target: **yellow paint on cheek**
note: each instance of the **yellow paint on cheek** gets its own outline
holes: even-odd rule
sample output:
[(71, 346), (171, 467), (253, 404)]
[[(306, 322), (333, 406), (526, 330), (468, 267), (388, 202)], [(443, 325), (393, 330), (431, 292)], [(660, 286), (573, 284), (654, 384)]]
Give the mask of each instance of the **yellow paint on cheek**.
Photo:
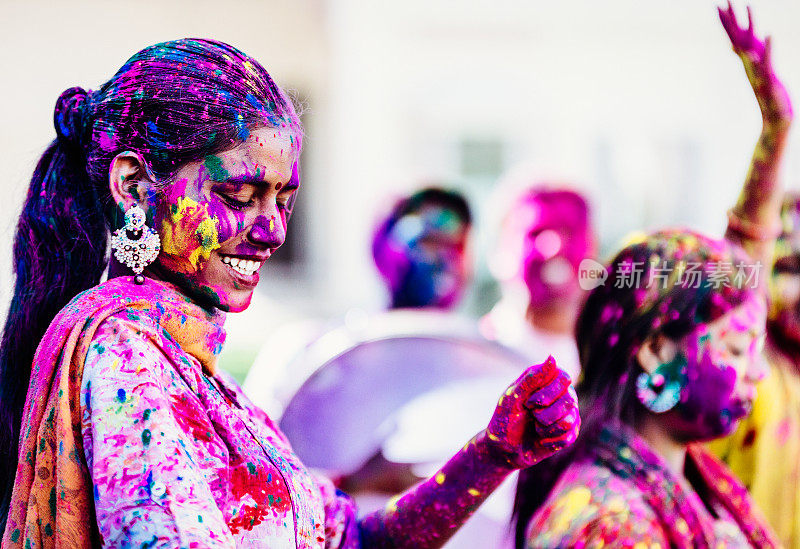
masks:
[(202, 263), (208, 260), (212, 251), (220, 247), (217, 228), (218, 222), (217, 218), (210, 216), (207, 203), (200, 203), (190, 198), (178, 198), (177, 204), (171, 206), (162, 226), (161, 235), (163, 252), (175, 258), (179, 258), (191, 271), (196, 272)]
[(274, 219), (272, 216), (269, 221), (269, 228), (270, 232), (273, 232), (274, 230)]

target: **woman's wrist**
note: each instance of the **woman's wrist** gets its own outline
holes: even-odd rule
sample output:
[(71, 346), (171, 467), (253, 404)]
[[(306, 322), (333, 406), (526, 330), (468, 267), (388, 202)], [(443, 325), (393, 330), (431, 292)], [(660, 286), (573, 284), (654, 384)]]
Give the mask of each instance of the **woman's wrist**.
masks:
[(474, 453), (477, 460), (488, 468), (495, 468), (500, 472), (505, 471), (507, 475), (520, 468), (515, 459), (517, 453), (511, 448), (505, 448), (502, 440), (490, 433), (488, 429), (485, 429), (472, 439), (465, 449)]
[(777, 129), (788, 127), (793, 118), (793, 111), (789, 97), (778, 76), (771, 70), (765, 72), (764, 68), (758, 61), (746, 53), (739, 53), (748, 79), (754, 92), (760, 108), (764, 125)]
[(434, 475), (391, 501), (384, 510), (363, 517), (359, 523), (362, 546), (372, 548), (397, 547), (430, 548), (440, 547), (474, 512), (514, 469), (507, 456), (493, 444), (489, 443), (486, 431), (482, 431), (472, 439)]
[(759, 241), (763, 242), (775, 239), (781, 234), (781, 227), (780, 220), (777, 219), (771, 222), (765, 222), (749, 219), (743, 214), (737, 213), (734, 208), (728, 211), (728, 231), (732, 231), (751, 240)]

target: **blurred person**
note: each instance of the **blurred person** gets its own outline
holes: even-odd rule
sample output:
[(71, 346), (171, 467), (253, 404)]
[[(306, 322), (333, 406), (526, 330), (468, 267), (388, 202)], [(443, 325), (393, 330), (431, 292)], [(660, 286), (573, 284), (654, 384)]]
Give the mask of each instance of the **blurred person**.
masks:
[(398, 201), (386, 217), (378, 225), (373, 236), (372, 254), (376, 267), (387, 287), (390, 295), (390, 308), (434, 308), (449, 310), (457, 306), (462, 297), (471, 277), (472, 268), (468, 252), (468, 242), (472, 219), (469, 207), (464, 197), (456, 191), (428, 187)]
[[(634, 329), (639, 313), (632, 317), (622, 295), (598, 312), (600, 288), (596, 289), (581, 315), (578, 336), (585, 378), (579, 387), (587, 423), (606, 423), (593, 443), (581, 441), (572, 464), (559, 481), (558, 491), (534, 487), (536, 472), (525, 473), (517, 493), (517, 539), (520, 547), (527, 534), (530, 546), (547, 547), (583, 533), (592, 539), (620, 542), (646, 541), (674, 546), (712, 546), (721, 541), (729, 546), (775, 546), (779, 541), (791, 546), (791, 538), (781, 529), (779, 537), (770, 538), (739, 483), (700, 447), (689, 443), (729, 432), (748, 408), (749, 386), (758, 376), (750, 372), (742, 381), (739, 367), (734, 385), (715, 384), (711, 375), (681, 375), (679, 383), (671, 383), (668, 374), (675, 374), (674, 361), (665, 363), (652, 357), (676, 336), (668, 334), (684, 314), (673, 310), (665, 298), (653, 297), (647, 307), (660, 309), (652, 319), (654, 332), (624, 352), (617, 351), (622, 332), (590, 326), (594, 322), (607, 325), (619, 315)], [(755, 37), (750, 12), (748, 29), (740, 28), (730, 4), (718, 13), (735, 51), (741, 58), (762, 112), (763, 127), (743, 190), (735, 207), (730, 211), (726, 240), (745, 249), (750, 259), (706, 262), (731, 273), (725, 265), (749, 265), (753, 290), (765, 297), (764, 277), (759, 275), (762, 265), (770, 265), (780, 210), (781, 190), (777, 175), (793, 111), (787, 94), (771, 67), (769, 46)], [(759, 384), (753, 415), (742, 420), (735, 435), (710, 443), (711, 448), (724, 456), (752, 491), (755, 504), (763, 505), (774, 528), (783, 526), (775, 515), (792, 516), (798, 491), (796, 441), (777, 451), (786, 438), (785, 423), (774, 420), (791, 406), (792, 385), (771, 364), (772, 374)], [(683, 424), (691, 415), (691, 403), (698, 398), (719, 409), (725, 428), (692, 435)], [(648, 265), (651, 271), (667, 257), (677, 260), (682, 269), (698, 259), (668, 240), (666, 248), (651, 255), (657, 263)], [(752, 344), (746, 351), (731, 339), (718, 355), (734, 365), (753, 352)], [(753, 468), (755, 452), (753, 424), (765, 427), (760, 433), (759, 467)], [(745, 318), (734, 330), (718, 332), (722, 339), (757, 324)], [(539, 536), (535, 529), (548, 524), (557, 525), (553, 536)], [(585, 490), (578, 490), (579, 478), (586, 473), (596, 478)], [(733, 406), (724, 405), (725, 387), (734, 387)], [(633, 363), (620, 377), (618, 362), (626, 357)], [(637, 404), (632, 397), (631, 380), (640, 368), (636, 389)], [(772, 304), (768, 332), (772, 339), (776, 306)], [(589, 347), (593, 334), (601, 336), (598, 352)], [(551, 487), (556, 474), (539, 475)], [(724, 323), (724, 316), (708, 325), (713, 338), (713, 324)], [(729, 526), (731, 517), (739, 524), (738, 533)], [(660, 423), (665, 427), (661, 436), (652, 426)], [(604, 407), (598, 400), (600, 394), (611, 402)], [(662, 341), (647, 352), (648, 340), (658, 342)], [(768, 350), (766, 356), (772, 363), (775, 351)], [(686, 295), (672, 301), (679, 304), (690, 297)], [(613, 265), (619, 268), (624, 250)], [(601, 348), (606, 335), (610, 349)], [(701, 293), (696, 295), (706, 302), (710, 297)], [(612, 368), (604, 380), (602, 369)], [(705, 336), (709, 350), (714, 340)], [(706, 413), (707, 426), (714, 413)], [(693, 340), (684, 336), (681, 346)], [(744, 383), (746, 392), (735, 389)], [(611, 387), (603, 390), (600, 380)], [(654, 374), (648, 364), (658, 366)], [(771, 413), (776, 402), (779, 413)]]
[(224, 339), (224, 315), (246, 309), (259, 279), (258, 268), (283, 242), (300, 180), (298, 166), (303, 131), (291, 102), (257, 61), (225, 43), (203, 39), (182, 39), (147, 47), (130, 58), (112, 78), (95, 91), (72, 87), (59, 96), (53, 117), (57, 135), (35, 168), (17, 228), (14, 247), (15, 289), (0, 348), (0, 472), (3, 548), (68, 546), (327, 547), (440, 547), (510, 472), (542, 460), (574, 441), (580, 421), (565, 375), (551, 359), (526, 371), (503, 394), (489, 423), (431, 478), (397, 498), (390, 507), (357, 520), (350, 499), (307, 471), (271, 419), (249, 401), (234, 382), (215, 367)]
[(583, 259), (593, 257), (596, 252), (596, 239), (591, 223), (589, 207), (584, 196), (570, 189), (544, 186), (535, 186), (522, 193), (516, 200), (504, 218), (494, 263), (514, 264), (514, 270), (500, 268), (497, 264), (493, 270), (497, 273), (506, 271), (504, 283), (509, 287), (520, 281), (524, 283), (527, 298), (524, 312), (516, 306), (513, 289), (481, 321), (481, 330), (488, 337), (509, 346), (532, 360), (546, 352), (552, 353), (574, 381), (579, 375), (578, 353), (574, 341), (575, 320), (586, 292), (582, 289), (579, 280), (579, 267)]
[[(468, 249), (472, 217), (467, 201), (459, 192), (435, 187), (426, 187), (396, 201), (388, 213), (379, 221), (373, 234), (371, 249), (376, 268), (386, 286), (390, 296), (389, 313), (370, 318), (366, 323), (396, 322), (397, 329), (408, 331), (402, 324), (411, 324), (422, 327), (429, 333), (451, 337), (456, 333), (465, 335), (471, 332), (471, 322), (450, 313), (459, 303), (467, 287), (472, 271)], [(408, 487), (421, 480), (412, 470), (412, 464), (391, 462), (378, 450), (359, 470), (339, 477), (340, 486), (352, 495), (368, 493), (391, 494)], [(376, 500), (383, 503), (384, 497), (379, 495)], [(345, 378), (339, 383), (348, 383)]]
[(753, 265), (742, 250), (734, 245), (686, 230), (666, 230), (652, 234), (620, 251), (607, 267), (608, 279), (591, 291), (578, 317), (576, 331), (583, 377), (577, 386), (584, 427), (573, 449), (520, 473), (515, 510), (517, 548), (594, 547), (776, 547), (777, 541), (739, 480), (699, 442), (729, 434), (748, 412), (755, 394), (755, 384), (766, 372), (761, 356), (766, 310), (764, 296), (748, 277), (739, 278), (718, 265), (743, 263), (749, 276)]

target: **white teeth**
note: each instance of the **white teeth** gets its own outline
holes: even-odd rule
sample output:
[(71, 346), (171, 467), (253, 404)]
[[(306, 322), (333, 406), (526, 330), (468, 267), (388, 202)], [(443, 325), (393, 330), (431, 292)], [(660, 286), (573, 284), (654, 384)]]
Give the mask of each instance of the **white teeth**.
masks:
[(238, 258), (227, 256), (222, 256), (222, 261), (225, 263), (230, 265), (236, 272), (248, 276), (253, 275), (261, 266), (263, 262)]

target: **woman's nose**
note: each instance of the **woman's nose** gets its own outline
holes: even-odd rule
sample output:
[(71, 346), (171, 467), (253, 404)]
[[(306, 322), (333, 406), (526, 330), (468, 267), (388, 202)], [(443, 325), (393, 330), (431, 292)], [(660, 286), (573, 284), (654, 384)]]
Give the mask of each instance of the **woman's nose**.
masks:
[(276, 249), (284, 243), (286, 235), (285, 227), (281, 218), (273, 214), (259, 215), (254, 221), (248, 234), (248, 238), (252, 244), (267, 248)]
[(763, 352), (758, 352), (753, 358), (746, 372), (747, 379), (751, 382), (756, 383), (765, 378), (769, 371), (766, 359), (765, 361)]

